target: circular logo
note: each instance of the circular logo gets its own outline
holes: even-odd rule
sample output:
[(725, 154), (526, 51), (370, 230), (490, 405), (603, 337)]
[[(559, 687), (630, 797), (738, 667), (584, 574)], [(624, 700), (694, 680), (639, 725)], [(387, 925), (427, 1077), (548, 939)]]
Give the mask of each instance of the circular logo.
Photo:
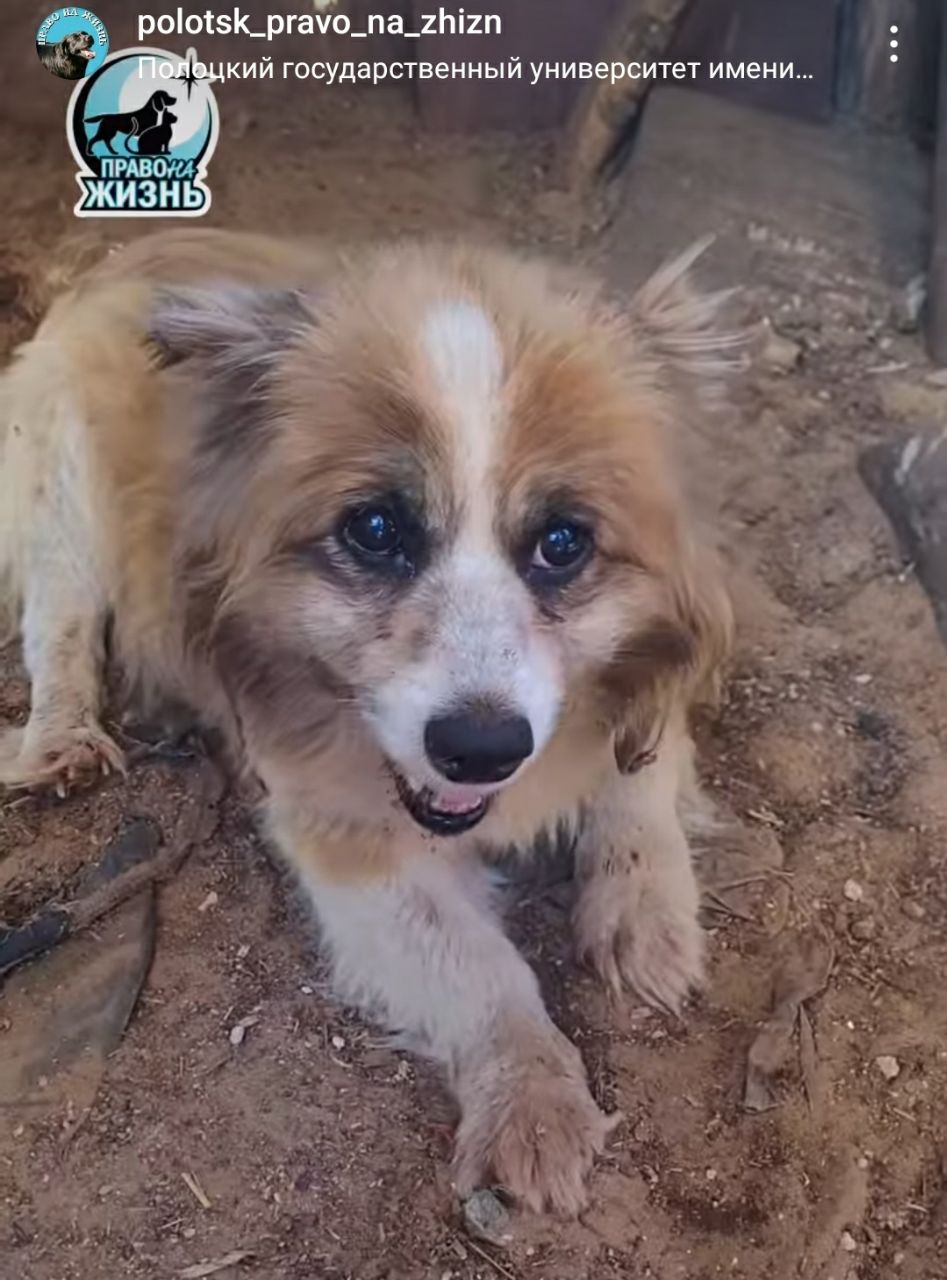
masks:
[(77, 87), (71, 122), (73, 145), (89, 169), (100, 174), (102, 159), (165, 156), (199, 163), (216, 137), (215, 103), (207, 82), (187, 73), (194, 65), (178, 56), (156, 51), (128, 50), (115, 54), (94, 78)]
[(97, 71), (74, 86), (66, 113), (66, 133), (80, 172), (76, 176), (83, 195), (75, 208), (76, 216), (201, 216), (211, 205), (211, 193), (204, 180), (219, 134), (219, 117), (211, 83), (214, 79), (189, 48), (186, 57), (153, 48), (131, 48), (110, 55)]
[(103, 22), (88, 9), (70, 6), (52, 11), (43, 21), (36, 32), (36, 49), (39, 60), (49, 73), (65, 80), (80, 80), (92, 74), (104, 63), (109, 47), (108, 33)]

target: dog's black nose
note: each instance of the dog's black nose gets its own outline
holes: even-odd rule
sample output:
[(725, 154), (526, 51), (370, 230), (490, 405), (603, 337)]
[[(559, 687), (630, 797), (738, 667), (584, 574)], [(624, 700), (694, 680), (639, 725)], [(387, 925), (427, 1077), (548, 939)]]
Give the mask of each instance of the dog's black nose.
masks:
[(450, 713), (432, 718), (426, 725), (424, 735), (425, 747), (432, 764), (444, 777), (453, 782), (471, 784), (487, 784), (500, 782), (510, 777), (533, 750), (534, 743), (530, 723), (525, 717), (479, 704), (462, 707)]

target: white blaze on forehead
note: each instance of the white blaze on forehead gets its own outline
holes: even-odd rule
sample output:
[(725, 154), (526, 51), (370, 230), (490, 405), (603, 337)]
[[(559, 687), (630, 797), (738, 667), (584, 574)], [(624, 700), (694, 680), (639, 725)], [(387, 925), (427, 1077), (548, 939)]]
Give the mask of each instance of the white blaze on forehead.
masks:
[(427, 315), (422, 332), (422, 343), (454, 438), (459, 481), (469, 498), (478, 498), (478, 507), (484, 498), (483, 486), (492, 461), (496, 434), (497, 400), (503, 372), (503, 360), (498, 334), (488, 315), (477, 304), (460, 300), (438, 305)]

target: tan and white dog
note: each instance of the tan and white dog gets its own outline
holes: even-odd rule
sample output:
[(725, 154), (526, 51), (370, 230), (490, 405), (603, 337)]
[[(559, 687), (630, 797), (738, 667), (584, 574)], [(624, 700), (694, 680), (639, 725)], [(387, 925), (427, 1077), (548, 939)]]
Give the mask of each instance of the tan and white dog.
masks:
[(583, 1204), (585, 1176), (612, 1125), (590, 1096), (580, 1055), (548, 1017), (533, 973), (493, 915), (483, 853), (514, 846), (527, 852), (540, 835), (565, 827), (577, 835), (576, 945), (616, 990), (627, 983), (652, 1002), (676, 1009), (702, 974), (698, 897), (684, 819), (699, 806), (686, 715), (726, 651), (731, 616), (712, 553), (700, 539), (669, 459), (674, 430), (729, 361), (730, 339), (715, 328), (722, 294), (700, 299), (686, 283), (692, 253), (658, 273), (623, 310), (571, 275), (503, 252), (441, 245), (401, 246), (340, 256), (251, 236), (202, 231), (150, 236), (113, 255), (56, 304), (0, 383), (0, 571), (33, 686), (29, 722), (0, 739), (0, 784), (64, 786), (80, 774), (121, 765), (121, 752), (100, 724), (106, 619), (120, 665), (145, 692), (186, 699), (264, 785), (266, 827), (310, 891), (340, 992), (445, 1067), (461, 1108), (455, 1171), (461, 1192), (492, 1175), (530, 1206), (574, 1212)]

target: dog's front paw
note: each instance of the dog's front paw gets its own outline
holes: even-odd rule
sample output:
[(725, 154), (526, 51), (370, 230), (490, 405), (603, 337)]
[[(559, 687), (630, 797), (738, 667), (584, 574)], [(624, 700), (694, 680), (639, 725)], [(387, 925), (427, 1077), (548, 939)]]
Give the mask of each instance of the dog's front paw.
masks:
[(608, 1135), (621, 1116), (605, 1116), (590, 1095), (579, 1051), (553, 1028), (540, 1038), (529, 1037), (526, 1046), (499, 1052), (470, 1071), (461, 1081), (462, 1118), (457, 1133), (454, 1170), (457, 1189), (463, 1197), (491, 1180), (508, 1190), (517, 1200), (537, 1213), (547, 1209), (573, 1217), (587, 1204), (585, 1181), (596, 1155), (602, 1152)]
[(0, 786), (12, 789), (30, 789), (53, 788), (62, 798), (71, 787), (111, 773), (126, 771), (123, 751), (97, 722), (90, 722), (63, 727), (27, 725), (26, 730), (10, 729), (0, 736)]
[(599, 875), (586, 882), (580, 893), (574, 921), (578, 955), (591, 964), (616, 994), (626, 985), (635, 989), (644, 1001), (677, 1014), (690, 992), (703, 984), (703, 936), (698, 920), (698, 895), (694, 882), (665, 884), (658, 881), (639, 886), (617, 876)]

